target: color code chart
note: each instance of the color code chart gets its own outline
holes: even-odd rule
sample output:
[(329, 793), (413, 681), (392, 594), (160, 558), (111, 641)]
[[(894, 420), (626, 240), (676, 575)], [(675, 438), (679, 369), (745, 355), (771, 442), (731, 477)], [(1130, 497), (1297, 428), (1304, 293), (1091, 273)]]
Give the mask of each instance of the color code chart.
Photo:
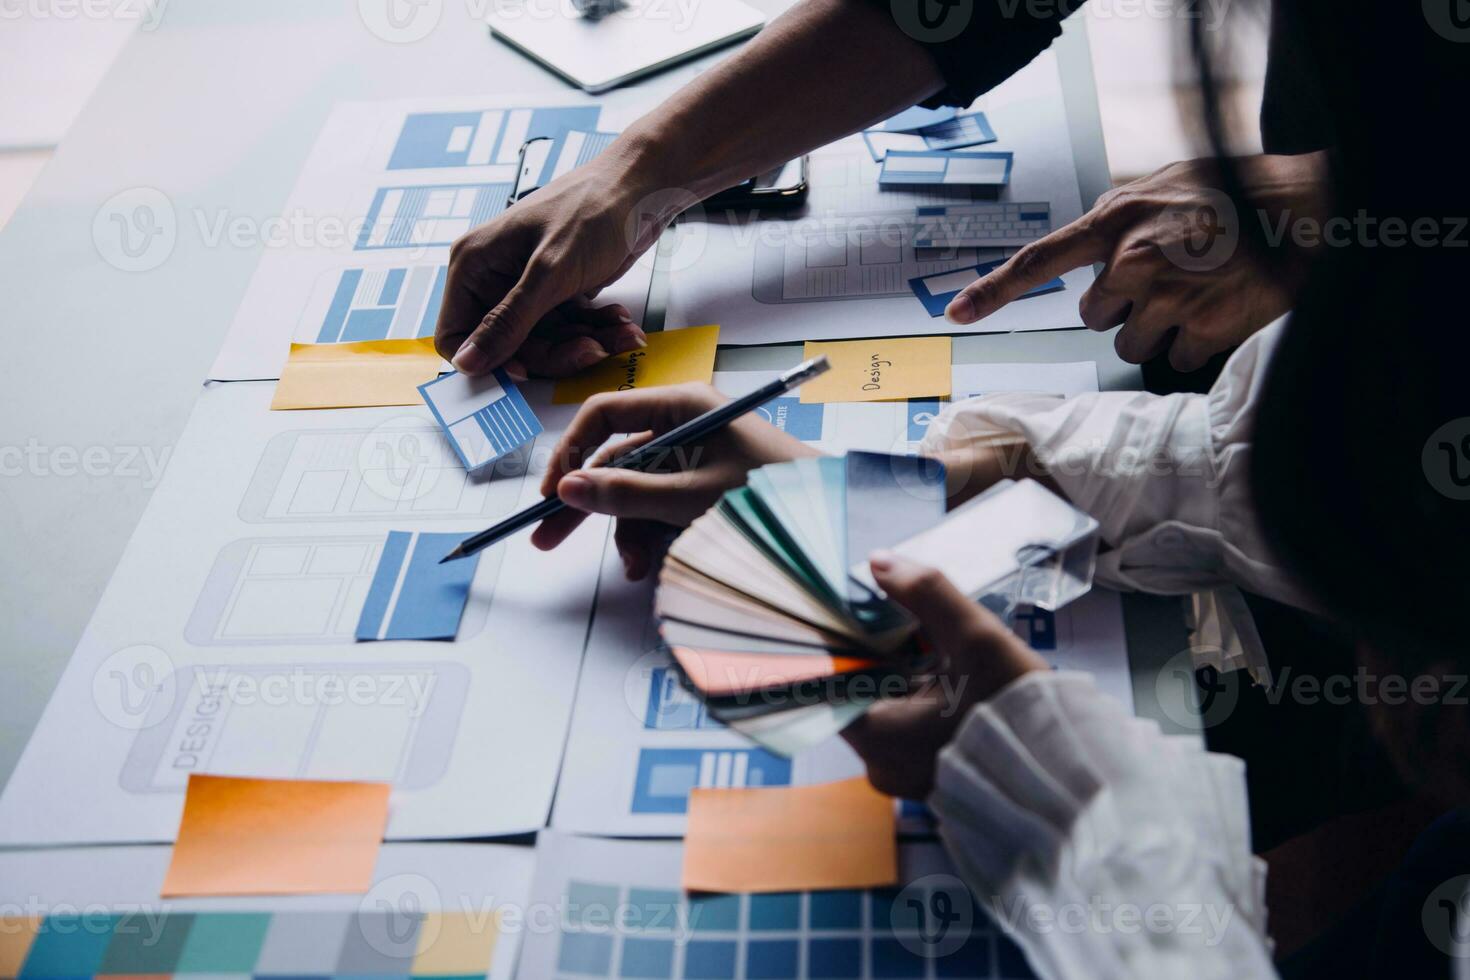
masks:
[(564, 977), (731, 978), (1023, 978), (1032, 976), (1019, 950), (981, 919), (940, 956), (925, 952), (945, 927), (938, 916), (925, 911), (954, 908), (961, 899), (932, 889), (815, 892), (757, 895), (697, 895), (685, 900), (679, 892), (573, 879), (569, 884), (555, 970)]
[(158, 909), (120, 914), (97, 913), (0, 920), (0, 977), (59, 978), (225, 974), (248, 976), (462, 977), (488, 974), (499, 935), (499, 918), (494, 911), (407, 913), (388, 910), (348, 912), (166, 912)]

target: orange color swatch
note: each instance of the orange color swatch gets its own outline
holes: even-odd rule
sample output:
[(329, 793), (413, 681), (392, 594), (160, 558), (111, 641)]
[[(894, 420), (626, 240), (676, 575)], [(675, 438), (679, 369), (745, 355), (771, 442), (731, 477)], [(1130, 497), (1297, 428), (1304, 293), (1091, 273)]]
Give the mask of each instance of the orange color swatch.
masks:
[(865, 777), (837, 782), (799, 787), (691, 790), (689, 802), (682, 882), (687, 891), (746, 892), (778, 892), (879, 887), (897, 882), (894, 800), (875, 791)]
[(877, 661), (860, 658), (797, 654), (760, 654), (718, 651), (705, 651), (676, 646), (671, 648), (671, 652), (694, 685), (707, 696), (718, 697), (793, 685), (805, 681), (814, 680), (874, 667)]
[(374, 867), (386, 826), (390, 785), (382, 783), (237, 778), (191, 774), (181, 824), (161, 896), (338, 893), (363, 893), (371, 887)]

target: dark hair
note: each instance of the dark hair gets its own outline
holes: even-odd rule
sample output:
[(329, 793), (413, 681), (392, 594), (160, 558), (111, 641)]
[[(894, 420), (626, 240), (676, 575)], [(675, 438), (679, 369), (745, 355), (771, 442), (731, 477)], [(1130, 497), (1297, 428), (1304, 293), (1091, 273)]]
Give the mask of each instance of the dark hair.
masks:
[[(1321, 105), (1334, 133), (1330, 193), (1334, 214), (1348, 220), (1347, 243), (1319, 247), (1272, 361), (1257, 411), (1252, 462), (1252, 491), (1263, 532), (1279, 557), (1334, 618), (1410, 669), (1446, 659), (1470, 659), (1462, 624), (1470, 609), (1470, 484), (1470, 425), (1470, 169), (1464, 149), (1465, 96), (1470, 95), (1470, 37), (1457, 38), (1431, 21), (1428, 3), (1326, 3), (1321, 0), (1274, 0), (1296, 15), (1275, 22), (1293, 24), (1292, 36), (1273, 38), (1273, 47), (1298, 52), (1319, 72)], [(1206, 100), (1205, 124), (1217, 148), (1224, 144), (1209, 53), (1198, 20), (1191, 27)], [(1222, 159), (1222, 187), (1248, 222), (1256, 212), (1227, 161)]]

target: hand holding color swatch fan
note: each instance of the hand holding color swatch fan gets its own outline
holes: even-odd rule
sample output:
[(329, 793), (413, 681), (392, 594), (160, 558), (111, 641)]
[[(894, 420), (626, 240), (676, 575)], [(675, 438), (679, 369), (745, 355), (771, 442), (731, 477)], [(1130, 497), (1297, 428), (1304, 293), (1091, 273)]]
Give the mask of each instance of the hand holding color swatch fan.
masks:
[(839, 732), (878, 700), (907, 694), (908, 680), (927, 661), (912, 615), (882, 593), (867, 571), (867, 556), (881, 549), (939, 569), (964, 593), (1008, 615), (1021, 602), (1053, 610), (1090, 589), (1098, 524), (1037, 483), (1005, 481), (946, 516), (945, 467), (935, 459), (853, 451), (844, 457), (816, 457), (769, 465), (750, 472), (747, 485), (730, 491), (673, 542), (660, 575), (656, 604), (660, 635), (686, 686), (704, 701), (711, 716), (774, 752), (790, 756)]

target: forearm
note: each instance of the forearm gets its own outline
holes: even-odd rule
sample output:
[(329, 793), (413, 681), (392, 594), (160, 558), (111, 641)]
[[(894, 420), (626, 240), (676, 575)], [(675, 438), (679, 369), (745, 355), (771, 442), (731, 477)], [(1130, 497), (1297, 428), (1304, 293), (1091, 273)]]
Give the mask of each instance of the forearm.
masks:
[(630, 127), (610, 153), (642, 192), (677, 187), (703, 198), (886, 117), (937, 92), (943, 86), (937, 67), (921, 46), (897, 28), (878, 6), (853, 0), (805, 0), (774, 21), (739, 53), (699, 77)]

